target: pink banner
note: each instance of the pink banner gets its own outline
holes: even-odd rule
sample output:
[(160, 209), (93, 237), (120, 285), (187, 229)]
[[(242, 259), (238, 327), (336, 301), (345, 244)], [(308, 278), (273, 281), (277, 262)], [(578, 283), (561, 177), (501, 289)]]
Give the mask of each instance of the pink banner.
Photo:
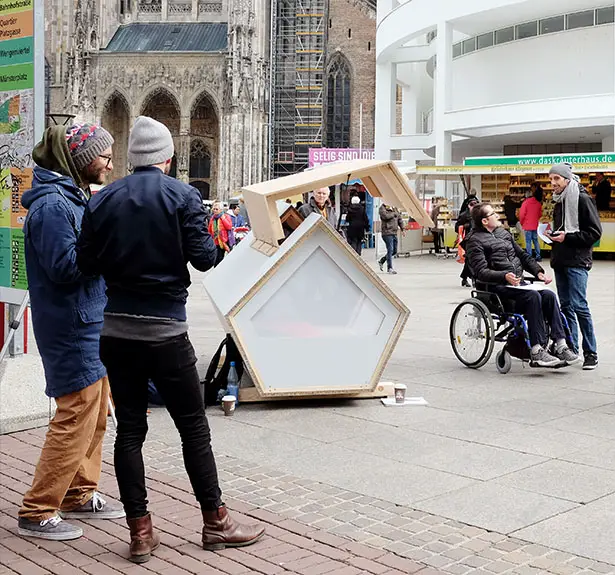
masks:
[(375, 153), (373, 149), (343, 148), (309, 148), (309, 168), (336, 162), (360, 159), (375, 159)]

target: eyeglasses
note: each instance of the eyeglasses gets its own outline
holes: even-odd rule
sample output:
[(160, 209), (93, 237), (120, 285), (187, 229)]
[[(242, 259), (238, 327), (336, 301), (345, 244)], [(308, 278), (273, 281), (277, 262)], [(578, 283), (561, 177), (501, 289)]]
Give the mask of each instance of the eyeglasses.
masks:
[(109, 167), (113, 160), (112, 156), (103, 155), (99, 155), (99, 157), (106, 160), (106, 162), (105, 167)]
[(484, 219), (487, 219), (497, 214), (496, 213), (495, 211), (491, 212), (490, 214), (486, 214), (484, 217)]

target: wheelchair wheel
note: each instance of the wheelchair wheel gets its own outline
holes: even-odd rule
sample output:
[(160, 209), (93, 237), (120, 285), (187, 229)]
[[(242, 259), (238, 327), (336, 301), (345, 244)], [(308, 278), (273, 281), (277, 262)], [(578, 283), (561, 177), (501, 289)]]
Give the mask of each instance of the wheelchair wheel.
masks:
[(496, 354), (496, 367), (498, 372), (502, 374), (506, 374), (510, 371), (512, 364), (512, 359), (510, 353), (504, 349), (503, 349)]
[(492, 355), (495, 341), (495, 333), (493, 319), (487, 307), (479, 299), (471, 298), (458, 305), (451, 318), (449, 331), (451, 344), (454, 352), (459, 361), (468, 367), (477, 369), (485, 365)]

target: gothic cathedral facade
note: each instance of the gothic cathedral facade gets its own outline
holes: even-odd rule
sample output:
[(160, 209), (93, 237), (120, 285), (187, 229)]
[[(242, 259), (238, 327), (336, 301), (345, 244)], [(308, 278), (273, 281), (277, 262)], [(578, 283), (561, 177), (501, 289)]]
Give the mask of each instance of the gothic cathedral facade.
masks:
[[(267, 179), (271, 173), (271, 94), (276, 88), (271, 75), (272, 47), (272, 28), (276, 27), (276, 0), (51, 0), (46, 6), (46, 55), (48, 86), (48, 107), (51, 114), (70, 114), (79, 120), (101, 122), (115, 137), (113, 179), (126, 175), (129, 168), (126, 157), (129, 128), (138, 115), (148, 115), (166, 124), (172, 132), (175, 144), (172, 175), (199, 188), (204, 198), (226, 199), (237, 194), (241, 186)], [(353, 146), (361, 138), (364, 148), (373, 145), (373, 119), (375, 71), (375, 2), (371, 0), (329, 0), (329, 42), (334, 41), (326, 64), (335, 77), (345, 73), (348, 78), (347, 88), (353, 95), (350, 111), (356, 113), (361, 98), (366, 128), (361, 137), (354, 125), (356, 121), (349, 113), (346, 143)], [(333, 30), (335, 13), (339, 13), (339, 35)], [(354, 25), (356, 42), (353, 48), (351, 29)]]

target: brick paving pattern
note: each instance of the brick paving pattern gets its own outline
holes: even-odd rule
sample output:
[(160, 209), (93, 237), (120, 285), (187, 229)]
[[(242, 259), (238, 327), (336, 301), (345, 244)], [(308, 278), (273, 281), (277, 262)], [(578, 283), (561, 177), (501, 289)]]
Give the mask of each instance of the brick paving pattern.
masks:
[[(292, 476), (257, 464), (217, 455), (219, 473), (225, 496), (313, 527), (376, 549), (385, 550), (443, 573), (458, 575), (470, 573), (525, 575), (545, 574), (568, 575), (606, 573), (615, 574), (615, 566), (556, 550), (389, 502), (355, 493), (321, 483)], [(179, 441), (172, 445), (169, 439), (150, 433), (151, 438), (144, 451), (147, 467), (181, 478), (185, 478)], [(112, 455), (112, 441), (108, 442), (106, 454)]]
[[(411, 574), (431, 575), (476, 573), (529, 575), (543, 573), (562, 575), (615, 573), (615, 567), (551, 549), (312, 481), (308, 481), (227, 457), (217, 457), (227, 504), (241, 520), (257, 519), (267, 523), (267, 536), (253, 546), (216, 552), (203, 551), (200, 547), (201, 518), (182, 468), (179, 446), (166, 443), (154, 435), (146, 446), (150, 503), (156, 527), (162, 532), (163, 544), (152, 560), (143, 566), (135, 565), (126, 560), (128, 533), (124, 521), (89, 521), (84, 525), (85, 537), (71, 542), (50, 542), (16, 537), (16, 516), (22, 495), (29, 486), (45, 432), (45, 428), (0, 437), (0, 573), (41, 574), (49, 573), (102, 575), (144, 573), (171, 575), (220, 573), (229, 575), (295, 573), (300, 575)], [(113, 435), (111, 430), (107, 437), (101, 489), (107, 497), (118, 498), (110, 455)]]

